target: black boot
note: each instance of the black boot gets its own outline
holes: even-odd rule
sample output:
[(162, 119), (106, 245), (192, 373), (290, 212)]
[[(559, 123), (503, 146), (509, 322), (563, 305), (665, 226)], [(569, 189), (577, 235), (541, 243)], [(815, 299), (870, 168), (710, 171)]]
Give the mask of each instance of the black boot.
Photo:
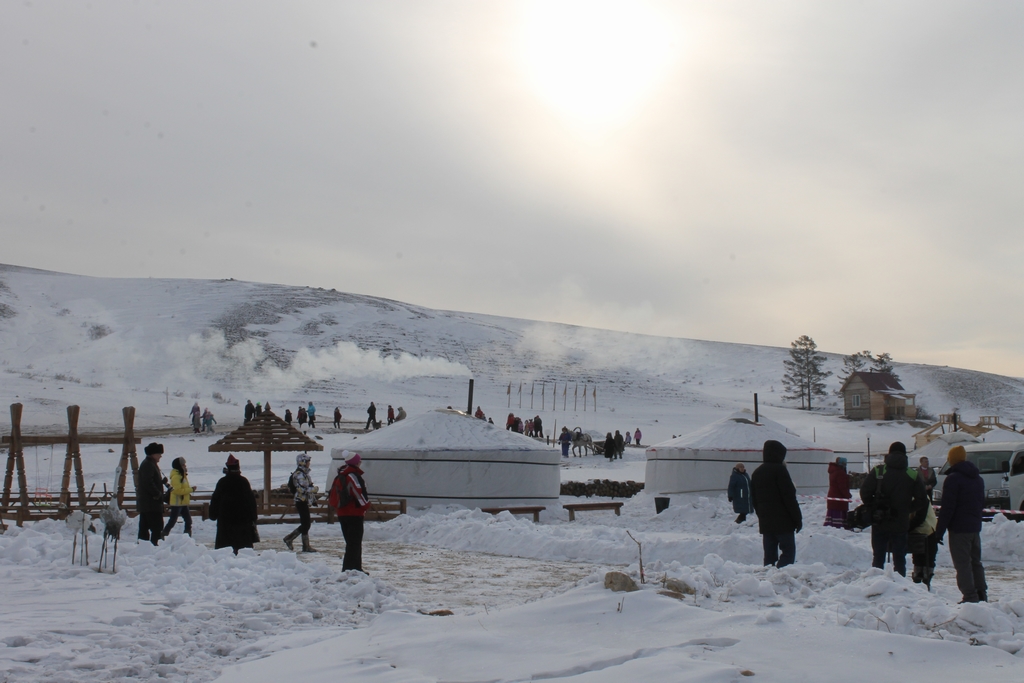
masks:
[(285, 536), (283, 540), (285, 544), (289, 550), (294, 551), (293, 542), (295, 538), (299, 536), (300, 531), (297, 529)]
[(308, 553), (314, 553), (318, 551), (311, 546), (309, 540), (308, 534), (302, 534), (302, 551)]
[(923, 573), (922, 581), (930, 591), (930, 586), (931, 582), (934, 572), (934, 568), (930, 567), (925, 567)]
[(912, 577), (913, 583), (922, 583), (924, 575), (925, 568), (923, 566), (915, 565), (913, 569)]

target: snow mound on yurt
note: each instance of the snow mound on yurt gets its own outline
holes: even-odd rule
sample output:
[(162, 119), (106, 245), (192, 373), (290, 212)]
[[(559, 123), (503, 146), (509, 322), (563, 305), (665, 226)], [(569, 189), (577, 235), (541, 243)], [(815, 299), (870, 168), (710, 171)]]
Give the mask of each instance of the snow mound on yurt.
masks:
[(946, 462), (948, 452), (953, 445), (979, 443), (979, 439), (963, 431), (937, 435), (934, 440), (912, 452), (912, 457), (916, 459), (927, 457), (932, 467), (939, 467)]
[(756, 423), (752, 411), (742, 410), (695, 431), (649, 447), (648, 451), (669, 448), (682, 448), (696, 450), (727, 451), (761, 451), (766, 440), (776, 440), (784, 444), (789, 451), (805, 450), (831, 452), (831, 450), (805, 440), (779, 423), (760, 416)]
[(461, 505), (471, 508), (546, 506), (556, 504), (560, 493), (560, 453), (552, 447), (455, 410), (441, 409), (416, 416), (352, 440), (344, 449), (333, 449), (330, 478), (346, 452), (360, 454), (368, 491), (373, 496), (405, 499), (410, 506)]
[(763, 418), (755, 422), (751, 411), (743, 410), (688, 434), (648, 447), (644, 489), (657, 493), (705, 493), (725, 491), (732, 469), (737, 462), (743, 462), (750, 471), (762, 462), (762, 451), (765, 441), (774, 439), (787, 447), (786, 462), (795, 486), (804, 492), (828, 488), (827, 464), (833, 459), (833, 451), (803, 439), (780, 424)]
[(513, 432), (455, 410), (437, 409), (401, 421), (353, 439), (345, 448), (351, 452), (376, 451), (414, 451), (421, 452), (444, 451), (448, 452), (499, 449), (503, 451), (551, 451), (551, 447), (518, 433)]
[(980, 436), (980, 441), (987, 443), (1018, 443), (1024, 440), (1024, 434), (1010, 430), (1000, 428), (996, 428)]

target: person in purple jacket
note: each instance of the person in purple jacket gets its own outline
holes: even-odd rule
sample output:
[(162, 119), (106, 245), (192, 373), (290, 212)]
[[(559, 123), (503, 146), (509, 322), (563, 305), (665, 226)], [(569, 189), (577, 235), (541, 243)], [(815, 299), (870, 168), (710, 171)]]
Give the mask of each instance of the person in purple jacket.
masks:
[(963, 603), (987, 601), (987, 586), (984, 569), (981, 559), (981, 544), (982, 514), (985, 498), (985, 487), (978, 468), (966, 458), (964, 446), (958, 445), (950, 449), (947, 458), (949, 464), (942, 490), (941, 506), (935, 536), (940, 542), (945, 531), (949, 531), (949, 550), (956, 572), (957, 585), (963, 596)]

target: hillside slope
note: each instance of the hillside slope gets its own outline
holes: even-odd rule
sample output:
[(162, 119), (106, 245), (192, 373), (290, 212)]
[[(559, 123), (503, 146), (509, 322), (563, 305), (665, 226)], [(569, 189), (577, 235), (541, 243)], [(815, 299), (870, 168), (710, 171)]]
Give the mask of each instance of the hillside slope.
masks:
[[(234, 420), (246, 398), (292, 405), (311, 400), (322, 408), (339, 405), (348, 419), (363, 420), (369, 400), (417, 411), (444, 404), (465, 407), (468, 377), (476, 380), (475, 402), (500, 421), (508, 411), (545, 414), (547, 419), (601, 430), (650, 425), (653, 439), (667, 438), (740, 407), (750, 407), (756, 391), (765, 410), (784, 409), (790, 420), (805, 424), (807, 417), (782, 400), (781, 375), (788, 349), (650, 336), (475, 314), (433, 310), (386, 299), (327, 290), (236, 281), (94, 278), (0, 265), (0, 343), (4, 400), (25, 402), (27, 425), (54, 425), (63, 422), (63, 407), (72, 401), (82, 404), (84, 424), (117, 426), (122, 405), (138, 405), (143, 425), (178, 425), (195, 399)], [(919, 403), (934, 415), (958, 407), (967, 419), (994, 413), (1009, 423), (1024, 415), (1024, 381), (962, 369), (897, 363), (904, 386), (919, 395)], [(823, 413), (838, 413), (838, 400), (832, 397), (823, 400)], [(828, 368), (839, 374), (842, 355), (828, 354)], [(582, 395), (584, 385), (590, 388), (585, 414)], [(593, 412), (593, 389), (597, 387), (598, 412)], [(216, 408), (215, 394), (227, 405)], [(520, 382), (525, 382), (520, 410)], [(834, 375), (828, 389), (839, 386)]]

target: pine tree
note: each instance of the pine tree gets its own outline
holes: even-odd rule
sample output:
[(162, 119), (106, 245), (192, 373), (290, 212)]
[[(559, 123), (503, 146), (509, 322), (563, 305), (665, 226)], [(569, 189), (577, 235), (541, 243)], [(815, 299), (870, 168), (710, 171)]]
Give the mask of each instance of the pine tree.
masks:
[(881, 373), (888, 373), (898, 382), (901, 380), (894, 370), (890, 353), (881, 353), (876, 355), (874, 359), (872, 359), (872, 372)]
[(824, 380), (833, 373), (822, 370), (822, 365), (826, 360), (825, 356), (818, 353), (816, 343), (808, 335), (803, 335), (791, 343), (790, 356), (789, 360), (784, 361), (785, 373), (782, 380), (787, 392), (784, 398), (795, 400), (799, 398), (801, 402), (801, 409), (811, 409), (813, 396), (822, 396), (826, 394)]
[[(865, 370), (869, 362), (873, 362), (873, 358), (871, 352), (867, 350), (863, 350), (844, 357), (842, 373), (838, 378), (841, 387), (854, 372)], [(836, 395), (840, 395), (841, 392), (837, 388)]]

